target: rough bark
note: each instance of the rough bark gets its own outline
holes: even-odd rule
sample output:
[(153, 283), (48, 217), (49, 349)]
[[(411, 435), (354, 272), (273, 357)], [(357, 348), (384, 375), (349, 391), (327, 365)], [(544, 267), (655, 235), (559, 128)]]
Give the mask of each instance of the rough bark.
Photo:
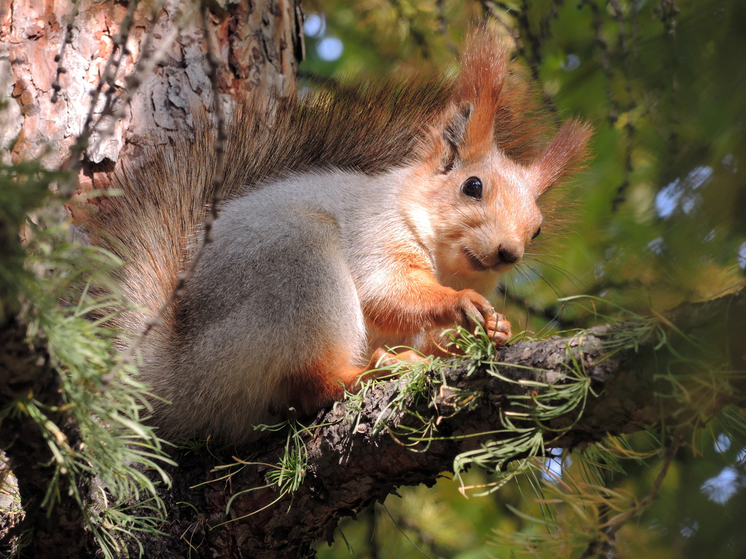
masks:
[[(139, 146), (166, 141), (169, 134), (188, 129), (195, 109), (212, 110), (213, 89), (206, 65), (204, 31), (200, 23), (198, 2), (164, 1), (161, 9), (152, 14), (155, 1), (103, 2), (80, 0), (76, 15), (73, 3), (69, 1), (11, 0), (0, 3), (0, 99), (9, 99), (0, 124), (0, 161), (7, 163), (40, 158), (49, 169), (58, 168), (70, 155), (70, 149), (84, 129), (93, 91), (101, 79), (108, 61), (119, 57), (118, 35), (129, 6), (136, 6), (126, 37), (126, 48), (111, 86), (104, 85), (93, 116), (101, 115), (109, 90), (121, 115), (101, 121), (91, 139), (79, 179), (82, 191), (107, 186), (106, 175), (121, 158), (136, 158)], [(209, 3), (208, 32), (219, 66), (217, 84), (222, 101), (229, 107), (231, 99), (241, 98), (253, 91), (282, 95), (294, 84), (296, 60), (302, 60), (302, 17), (299, 0), (227, 0)], [(69, 23), (71, 41), (64, 49), (59, 77), (56, 56), (61, 53)], [(138, 61), (156, 63), (152, 69), (137, 67)], [(61, 87), (57, 101), (53, 103), (54, 81)], [(113, 124), (111, 135), (100, 133)]]
[[(447, 439), (432, 443), (426, 452), (414, 452), (386, 430), (373, 437), (372, 426), (406, 379), (392, 381), (366, 396), (362, 410), (363, 419), (353, 433), (354, 423), (345, 420), (346, 406), (321, 412), (314, 422), (322, 426), (306, 437), (307, 459), (304, 482), (297, 491), (283, 495), (275, 487), (247, 491), (267, 485), (268, 466), (254, 465), (213, 471), (214, 467), (235, 462), (237, 457), (259, 464), (276, 464), (285, 451), (286, 433), (274, 434), (252, 448), (205, 452), (178, 451), (174, 456), (180, 467), (171, 470), (174, 486), (164, 494), (171, 514), (163, 528), (171, 537), (143, 540), (148, 557), (238, 557), (269, 558), (314, 556), (314, 543), (319, 540), (331, 541), (340, 517), (353, 515), (404, 485), (433, 484), (441, 473), (452, 471), (455, 456), (478, 447), (496, 435), (465, 438), (460, 437), (494, 430), (502, 425), (500, 416), (511, 409), (510, 395), (530, 393), (534, 388), (499, 379), (480, 369), (469, 376), (464, 363), (447, 374), (448, 387), (478, 393), (471, 406), (450, 417), (449, 391), (442, 392), (434, 408), (427, 399), (409, 401), (406, 408), (428, 418), (441, 417), (438, 435)], [(509, 380), (541, 380), (548, 383), (563, 382), (559, 374), (579, 365), (591, 381), (593, 391), (580, 418), (577, 409), (544, 425), (551, 446), (571, 449), (600, 440), (608, 434), (630, 433), (672, 418), (669, 413), (682, 410), (682, 403), (667, 397), (674, 390), (671, 382), (656, 377), (660, 372), (686, 373), (691, 364), (681, 363), (667, 345), (657, 349), (660, 338), (649, 334), (639, 345), (612, 352), (607, 343), (637, 325), (600, 326), (576, 337), (519, 343), (499, 350), (500, 374)], [(695, 336), (710, 355), (710, 360), (743, 372), (746, 334), (746, 291), (708, 303), (682, 306), (665, 317), (660, 326), (678, 355), (704, 356), (688, 336)], [(675, 420), (682, 422), (698, 414), (708, 415), (736, 399), (732, 394), (722, 393), (709, 410), (701, 410), (697, 401), (689, 402), (689, 415), (678, 413)], [(386, 418), (392, 432), (412, 421), (411, 413), (399, 413)], [(569, 429), (556, 439), (557, 430)]]

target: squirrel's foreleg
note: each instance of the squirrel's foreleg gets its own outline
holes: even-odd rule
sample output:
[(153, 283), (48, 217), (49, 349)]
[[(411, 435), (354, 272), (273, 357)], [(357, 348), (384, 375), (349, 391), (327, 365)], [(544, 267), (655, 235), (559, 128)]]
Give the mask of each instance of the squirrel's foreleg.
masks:
[[(401, 270), (390, 284), (384, 295), (368, 300), (364, 297), (362, 302), (364, 314), (373, 328), (384, 334), (410, 334), (428, 333), (428, 338), (440, 339), (441, 331), (458, 324), (474, 332), (478, 324), (482, 325), (488, 334), (498, 346), (507, 342), (511, 336), (510, 324), (503, 315), (496, 313), (489, 301), (477, 292), (470, 289), (455, 290), (440, 284), (430, 271), (420, 268), (414, 268), (407, 270)], [(416, 348), (424, 354), (443, 354), (437, 342)]]
[[(457, 355), (458, 351), (452, 345), (449, 338), (443, 334), (444, 329), (434, 329), (424, 333), (416, 343), (417, 349), (407, 350), (400, 352), (388, 351), (383, 348), (378, 348), (373, 354), (368, 369), (373, 369), (378, 367), (394, 365), (398, 362), (403, 361), (414, 362), (428, 360), (428, 356), (438, 356), (445, 357)], [(511, 326), (504, 315), (500, 313), (493, 313), (493, 315), (486, 319), (484, 326), (487, 336), (499, 347), (505, 344), (512, 337)]]

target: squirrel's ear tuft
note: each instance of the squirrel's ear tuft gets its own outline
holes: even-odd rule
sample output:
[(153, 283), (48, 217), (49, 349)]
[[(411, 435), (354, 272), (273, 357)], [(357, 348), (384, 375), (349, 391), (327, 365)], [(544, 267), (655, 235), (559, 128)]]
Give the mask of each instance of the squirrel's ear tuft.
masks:
[(452, 104), (457, 107), (470, 106), (471, 108), (459, 148), (459, 156), (465, 160), (476, 159), (493, 149), (495, 116), (500, 106), (500, 96), (507, 72), (509, 48), (504, 41), (481, 25), (473, 29), (467, 37), (461, 59), (461, 72), (457, 81)]
[(592, 134), (592, 127), (587, 123), (576, 120), (566, 121), (546, 148), (530, 166), (534, 179), (534, 189), (537, 196), (545, 192), (561, 180), (576, 171), (582, 166), (587, 156), (588, 143)]

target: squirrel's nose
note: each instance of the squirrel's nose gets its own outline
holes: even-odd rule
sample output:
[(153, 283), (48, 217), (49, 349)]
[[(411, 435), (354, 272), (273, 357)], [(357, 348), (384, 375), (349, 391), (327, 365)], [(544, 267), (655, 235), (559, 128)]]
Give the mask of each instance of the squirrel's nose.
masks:
[(520, 244), (508, 242), (504, 242), (500, 244), (494, 258), (493, 267), (504, 265), (511, 265), (519, 261), (523, 255), (523, 248)]

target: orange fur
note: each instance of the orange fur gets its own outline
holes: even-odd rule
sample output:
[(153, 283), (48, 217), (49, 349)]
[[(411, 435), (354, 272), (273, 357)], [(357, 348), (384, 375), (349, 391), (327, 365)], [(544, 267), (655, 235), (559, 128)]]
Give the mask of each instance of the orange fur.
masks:
[(450, 288), (442, 286), (431, 273), (423, 270), (411, 270), (408, 274), (393, 278), (393, 282), (401, 288), (363, 307), (366, 317), (379, 332), (386, 334), (413, 334), (436, 328), (445, 328), (457, 323), (468, 327), (470, 321), (466, 313), (481, 316), (490, 306), (487, 300), (476, 292), (469, 290), (456, 291)]
[(332, 402), (341, 398), (346, 388), (353, 389), (360, 375), (364, 373), (365, 367), (350, 367), (344, 354), (330, 353), (308, 365), (296, 374), (287, 376), (280, 385), (273, 390), (272, 399), (279, 403), (279, 411), (284, 411), (289, 407), (293, 407), (301, 414), (307, 415)]

